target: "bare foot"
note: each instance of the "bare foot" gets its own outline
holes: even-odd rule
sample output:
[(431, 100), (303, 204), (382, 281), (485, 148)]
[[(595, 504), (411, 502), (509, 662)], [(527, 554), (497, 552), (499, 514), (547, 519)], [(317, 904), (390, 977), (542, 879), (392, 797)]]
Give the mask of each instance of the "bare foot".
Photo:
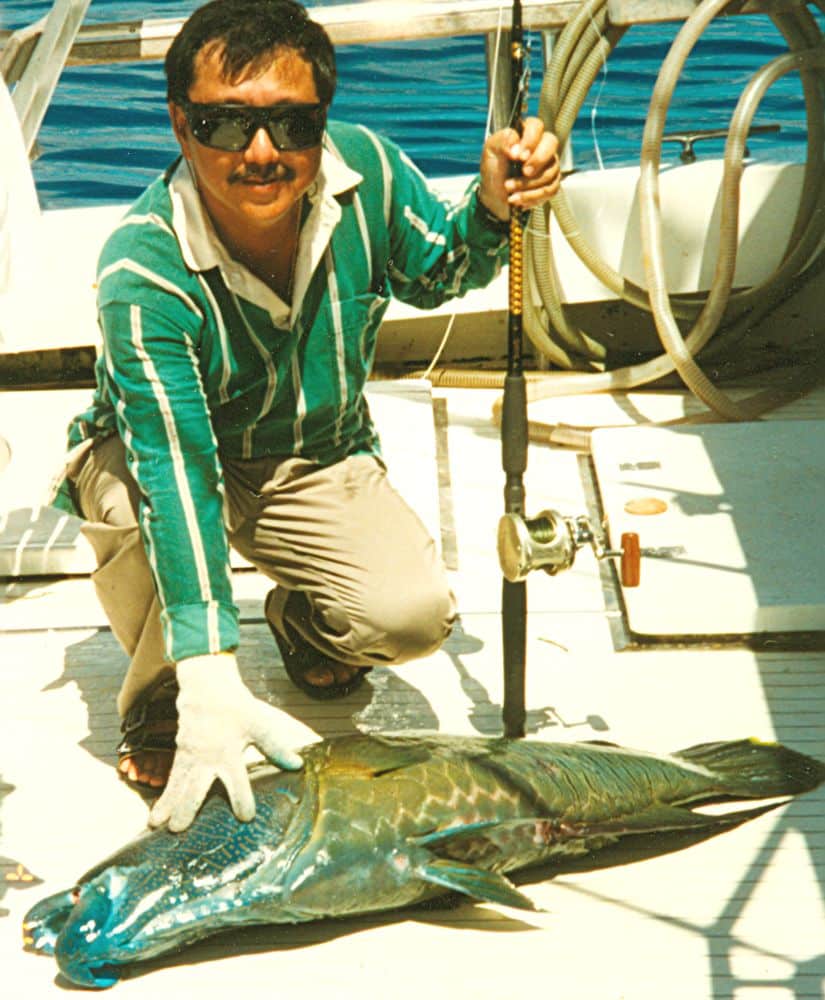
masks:
[[(174, 750), (162, 749), (137, 749), (130, 753), (119, 755), (118, 772), (129, 782), (157, 789), (163, 788), (166, 784), (174, 756)], [(147, 724), (147, 736), (174, 733), (177, 728), (177, 719), (160, 719)]]
[(137, 751), (131, 756), (122, 757), (118, 763), (118, 771), (130, 782), (153, 788), (163, 788), (166, 784), (174, 756), (172, 752), (166, 751), (143, 750)]
[(327, 661), (307, 669), (303, 675), (307, 682), (320, 688), (325, 688), (337, 684), (347, 684), (362, 668), (331, 661)]

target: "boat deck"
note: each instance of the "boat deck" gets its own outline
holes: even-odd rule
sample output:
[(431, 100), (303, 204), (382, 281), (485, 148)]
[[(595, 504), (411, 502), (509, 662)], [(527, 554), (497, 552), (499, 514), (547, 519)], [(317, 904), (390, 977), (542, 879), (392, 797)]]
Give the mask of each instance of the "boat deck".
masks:
[[(540, 911), (528, 913), (468, 901), (458, 906), (293, 927), (268, 927), (228, 933), (131, 972), (115, 989), (123, 998), (224, 997), (240, 990), (246, 997), (446, 998), (519, 996), (538, 991), (566, 1000), (781, 1000), (825, 997), (825, 788), (702, 845), (624, 867), (569, 874), (525, 887)], [(116, 779), (114, 747), (118, 738), (115, 695), (126, 661), (98, 611), (88, 578), (28, 579), (7, 585), (0, 609), (0, 686), (0, 994), (10, 998), (59, 996), (67, 987), (53, 962), (21, 951), (20, 919), (37, 898), (70, 886), (81, 873), (141, 830), (147, 809), (141, 797)], [(528, 581), (528, 738), (566, 741), (598, 738), (663, 753), (710, 740), (756, 736), (825, 758), (825, 652), (727, 643), (629, 645), (620, 604), (605, 568), (583, 549), (571, 571), (554, 577), (538, 572)], [(460, 622), (444, 647), (425, 661), (373, 672), (364, 688), (346, 701), (316, 704), (289, 685), (259, 606), (268, 583), (249, 569), (235, 572), (244, 633), (238, 661), (251, 689), (294, 715), (297, 743), (305, 727), (326, 737), (360, 728), (498, 735), (502, 696), (500, 582), (494, 537), (502, 505), (499, 437), (490, 420), (493, 391), (435, 390), (435, 425), (428, 403), (387, 404), (379, 421), (401, 489), (439, 535), (459, 600)], [(529, 511), (583, 512), (588, 501), (579, 458), (574, 452), (532, 447), (526, 484)], [(555, 401), (546, 408), (581, 423), (589, 407), (607, 422), (685, 410), (680, 394), (636, 394), (631, 401)], [(27, 394), (35, 434), (44, 436), (43, 408), (73, 408), (60, 394)], [(777, 415), (788, 419), (823, 415), (825, 393)], [(46, 422), (55, 441), (61, 436), (62, 415)], [(690, 591), (661, 595), (662, 601), (691, 601)], [(8, 406), (23, 421), (17, 401), (0, 399), (3, 420)], [(27, 460), (43, 463), (37, 442)]]

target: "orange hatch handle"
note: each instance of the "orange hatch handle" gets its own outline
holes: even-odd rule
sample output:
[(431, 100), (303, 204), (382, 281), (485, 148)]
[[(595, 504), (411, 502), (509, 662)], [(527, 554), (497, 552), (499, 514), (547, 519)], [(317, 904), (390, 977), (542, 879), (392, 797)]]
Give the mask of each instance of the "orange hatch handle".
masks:
[(641, 560), (639, 534), (633, 532), (626, 532), (621, 535), (620, 579), (623, 586), (628, 588), (637, 587), (640, 583), (640, 568)]

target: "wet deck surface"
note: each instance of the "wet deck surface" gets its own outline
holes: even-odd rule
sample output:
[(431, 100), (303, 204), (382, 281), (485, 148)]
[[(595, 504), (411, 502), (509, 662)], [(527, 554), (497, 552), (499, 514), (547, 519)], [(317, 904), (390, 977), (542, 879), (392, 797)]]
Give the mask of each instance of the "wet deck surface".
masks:
[[(263, 928), (227, 934), (134, 972), (114, 989), (123, 997), (242, 996), (488, 998), (535, 993), (571, 1000), (714, 999), (782, 1000), (825, 997), (825, 790), (821, 790), (714, 840), (671, 855), (620, 868), (571, 874), (525, 888), (542, 912), (526, 913), (485, 904), (285, 928)], [(0, 606), (0, 718), (0, 995), (17, 999), (59, 996), (67, 989), (53, 961), (21, 952), (20, 921), (33, 901), (72, 884), (81, 873), (141, 830), (146, 816), (144, 800), (116, 779), (114, 747), (119, 735), (114, 699), (126, 660), (103, 623), (87, 579), (15, 583)], [(571, 571), (555, 578), (535, 573), (528, 585), (528, 725), (530, 738), (554, 740), (605, 739), (654, 751), (671, 751), (709, 740), (757, 736), (825, 758), (825, 653), (774, 648), (619, 648), (623, 623), (592, 555), (583, 551)], [(442, 651), (396, 670), (375, 670), (362, 690), (346, 701), (322, 704), (307, 699), (287, 682), (259, 605), (268, 584), (252, 572), (235, 574), (244, 623), (239, 662), (251, 689), (294, 715), (296, 743), (305, 725), (325, 737), (359, 728), (393, 731), (412, 728), (471, 734), (499, 734), (501, 701), (500, 579), (495, 552), (495, 529), (502, 505), (499, 443), (488, 417), (494, 393), (455, 390), (445, 391), (451, 503), (441, 513), (461, 618)], [(586, 502), (576, 455), (536, 448), (531, 453), (527, 482), (528, 508), (580, 512)], [(433, 509), (437, 475), (425, 446), (410, 500)], [(679, 397), (648, 398), (632, 408), (680, 409)], [(566, 412), (570, 423), (586, 422), (572, 402), (547, 407)], [(814, 402), (794, 411), (809, 419)], [(663, 595), (663, 600), (691, 600), (686, 594)]]

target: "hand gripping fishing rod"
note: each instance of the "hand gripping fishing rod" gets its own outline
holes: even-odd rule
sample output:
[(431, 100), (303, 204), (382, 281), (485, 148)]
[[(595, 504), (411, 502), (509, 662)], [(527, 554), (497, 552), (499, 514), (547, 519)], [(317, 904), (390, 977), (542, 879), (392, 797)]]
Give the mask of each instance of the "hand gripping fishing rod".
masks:
[[(504, 668), (503, 723), (506, 737), (525, 736), (526, 713), (525, 706), (526, 629), (527, 619), (526, 578), (531, 570), (541, 568), (551, 574), (572, 567), (578, 549), (589, 543), (597, 558), (621, 557), (621, 581), (625, 587), (638, 586), (640, 554), (638, 535), (623, 533), (620, 550), (609, 550), (601, 531), (595, 530), (586, 516), (566, 517), (548, 509), (529, 521), (525, 517), (525, 494), (523, 478), (527, 467), (528, 429), (526, 383), (523, 366), (523, 303), (524, 281), (523, 236), (526, 213), (520, 207), (510, 205), (510, 252), (508, 326), (508, 365), (504, 385), (501, 418), (502, 465), (506, 477), (504, 491), (505, 511), (498, 528), (498, 553), (503, 574), (502, 589), (502, 637)], [(513, 0), (511, 38), (511, 126), (521, 134), (528, 87), (529, 71), (526, 67), (521, 0)], [(521, 175), (521, 164), (515, 160), (511, 166), (511, 176)]]

